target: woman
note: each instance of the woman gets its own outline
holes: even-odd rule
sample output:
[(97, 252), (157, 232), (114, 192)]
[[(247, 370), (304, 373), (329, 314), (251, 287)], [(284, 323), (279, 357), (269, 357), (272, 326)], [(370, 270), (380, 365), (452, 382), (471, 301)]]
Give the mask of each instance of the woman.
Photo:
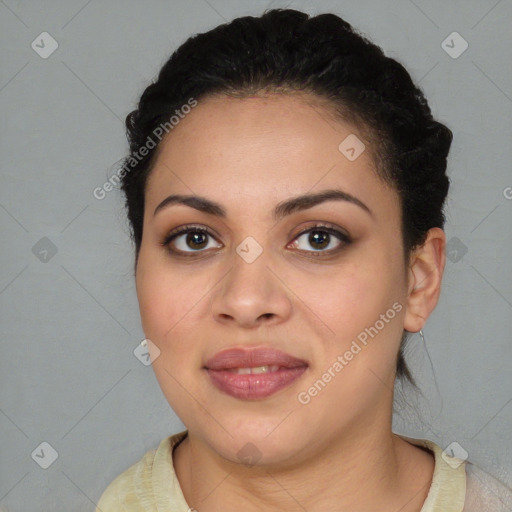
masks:
[(142, 322), (153, 367), (162, 391), (187, 430), (163, 440), (157, 448), (116, 478), (101, 496), (98, 511), (267, 510), (422, 512), (510, 510), (510, 492), (493, 478), (427, 440), (413, 440), (392, 433), (391, 425), (394, 378), (412, 379), (402, 355), (407, 333), (420, 331), (438, 302), (445, 262), (444, 203), (449, 185), (445, 165), (452, 138), (451, 131), (433, 118), (422, 92), (414, 85), (407, 71), (335, 14), (312, 17), (294, 10), (273, 10), (258, 18), (244, 17), (189, 39), (173, 54), (126, 121), (131, 151), (120, 174), (135, 245), (135, 275)]

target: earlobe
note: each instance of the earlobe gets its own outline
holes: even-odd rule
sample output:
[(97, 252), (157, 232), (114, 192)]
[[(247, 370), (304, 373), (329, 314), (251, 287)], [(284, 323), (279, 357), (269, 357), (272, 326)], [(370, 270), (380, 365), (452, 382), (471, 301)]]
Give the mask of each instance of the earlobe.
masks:
[(408, 273), (408, 294), (406, 304), (406, 311), (404, 319), (404, 330), (411, 332), (417, 332), (422, 329), (427, 319), (437, 304), (439, 298), (446, 257), (445, 258), (446, 237), (444, 231), (440, 228), (430, 228), (425, 243), (419, 248), (414, 251), (411, 257)]

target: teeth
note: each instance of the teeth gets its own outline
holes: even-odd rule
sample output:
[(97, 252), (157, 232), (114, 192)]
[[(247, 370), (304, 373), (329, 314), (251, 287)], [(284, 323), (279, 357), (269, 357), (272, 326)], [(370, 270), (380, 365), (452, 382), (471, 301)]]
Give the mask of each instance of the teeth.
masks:
[(251, 367), (245, 368), (238, 368), (231, 370), (235, 373), (240, 374), (259, 374), (273, 372), (277, 371), (280, 367), (277, 365), (274, 365), (270, 366)]

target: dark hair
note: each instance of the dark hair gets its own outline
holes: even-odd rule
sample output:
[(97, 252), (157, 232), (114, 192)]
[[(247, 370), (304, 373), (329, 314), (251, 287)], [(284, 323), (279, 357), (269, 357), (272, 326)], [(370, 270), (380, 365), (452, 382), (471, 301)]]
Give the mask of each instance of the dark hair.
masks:
[[(433, 119), (427, 100), (400, 63), (384, 55), (383, 51), (341, 18), (333, 14), (323, 14), (311, 17), (294, 9), (273, 9), (258, 17), (242, 17), (186, 40), (171, 56), (161, 69), (156, 80), (144, 90), (137, 108), (126, 117), (126, 127), (130, 148), (131, 170), (123, 174), (121, 187), (126, 197), (126, 206), (135, 248), (135, 263), (138, 258), (142, 238), (145, 184), (156, 159), (158, 144), (141, 159), (139, 151), (147, 142), (158, 126), (169, 122), (169, 118), (192, 98), (196, 100), (215, 94), (225, 94), (241, 97), (263, 92), (289, 93), (293, 91), (312, 93), (324, 101), (335, 115), (356, 124), (371, 143), (370, 150), (375, 162), (378, 175), (398, 192), (401, 204), (404, 257), (407, 263), (412, 249), (423, 244), (430, 228), (444, 226), (445, 218), (443, 208), (449, 185), (446, 169), (446, 161), (452, 139), (452, 132), (444, 125)], [(415, 384), (402, 355), (408, 334), (404, 331), (397, 362), (397, 377), (404, 377)]]

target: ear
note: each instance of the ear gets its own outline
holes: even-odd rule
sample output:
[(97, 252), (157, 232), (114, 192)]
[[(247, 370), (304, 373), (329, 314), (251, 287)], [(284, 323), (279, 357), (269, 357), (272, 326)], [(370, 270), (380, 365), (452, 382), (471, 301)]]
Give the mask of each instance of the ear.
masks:
[(425, 243), (411, 254), (408, 272), (408, 294), (406, 304), (406, 313), (404, 319), (404, 329), (410, 332), (417, 332), (422, 329), (427, 319), (437, 304), (441, 289), (441, 285), (446, 259), (445, 253), (446, 243), (446, 237), (443, 229), (435, 227), (429, 230)]

